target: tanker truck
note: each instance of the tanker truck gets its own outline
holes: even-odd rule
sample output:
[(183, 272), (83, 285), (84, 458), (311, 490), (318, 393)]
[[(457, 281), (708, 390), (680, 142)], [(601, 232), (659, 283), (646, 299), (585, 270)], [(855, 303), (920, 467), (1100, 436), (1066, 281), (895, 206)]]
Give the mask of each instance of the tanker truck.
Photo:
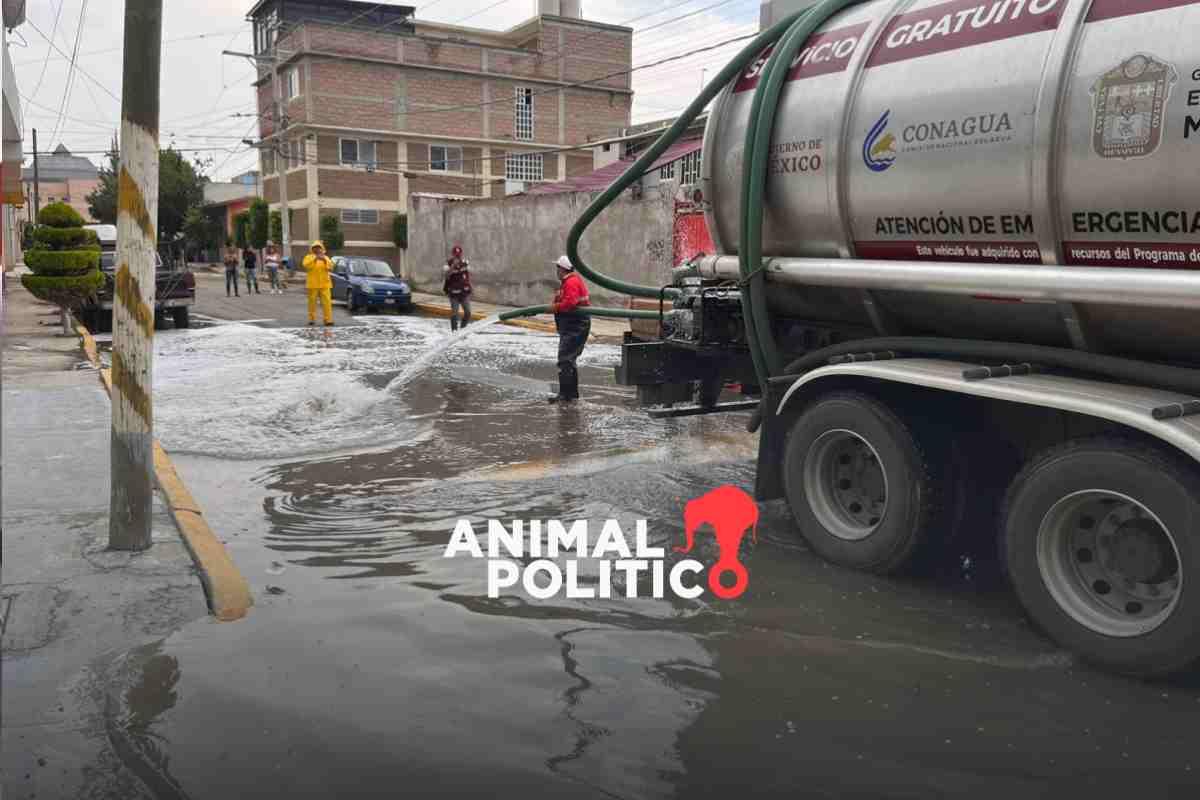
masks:
[[(586, 211), (568, 237), (568, 253), (586, 277), (611, 289), (660, 301), (659, 337), (625, 337), (617, 375), (657, 417), (751, 409), (759, 440), (755, 490), (758, 500), (786, 499), (800, 534), (817, 554), (835, 563), (884, 575), (906, 571), (965, 536), (988, 535), (1027, 614), (1051, 638), (1091, 663), (1132, 675), (1162, 677), (1200, 664), (1200, 0), (826, 0), (763, 31), (705, 90), (671, 129)], [(698, 192), (716, 250), (675, 270), (666, 287), (629, 285), (588, 266), (579, 255), (579, 240), (590, 221), (642, 174), (696, 115), (710, 105)], [(726, 403), (731, 386), (746, 397)]]

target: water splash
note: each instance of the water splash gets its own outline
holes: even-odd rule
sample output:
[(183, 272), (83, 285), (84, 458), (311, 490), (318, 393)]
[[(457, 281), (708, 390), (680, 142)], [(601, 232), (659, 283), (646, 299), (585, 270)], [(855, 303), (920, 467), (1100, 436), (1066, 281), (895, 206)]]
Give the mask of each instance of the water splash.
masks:
[(403, 371), (389, 382), (386, 391), (396, 391), (406, 385), (414, 377), (424, 370), (440, 355), (469, 336), (479, 333), (501, 322), (499, 314), (494, 314), (481, 321), (475, 322), (461, 329), (449, 337), (436, 343), (407, 365)]

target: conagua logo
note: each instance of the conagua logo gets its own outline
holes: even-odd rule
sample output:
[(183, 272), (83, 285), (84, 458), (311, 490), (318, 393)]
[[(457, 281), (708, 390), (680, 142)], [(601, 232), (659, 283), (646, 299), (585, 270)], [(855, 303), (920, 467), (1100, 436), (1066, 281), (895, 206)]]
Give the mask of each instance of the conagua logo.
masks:
[[(636, 521), (632, 544), (616, 519), (604, 520), (594, 541), (588, 520), (512, 520), (507, 528), (500, 520), (489, 520), (484, 547), (469, 520), (458, 521), (443, 556), (449, 559), (463, 555), (485, 560), (488, 598), (498, 598), (503, 590), (519, 587), (533, 599), (547, 599), (564, 594), (570, 599), (613, 598), (615, 577), (623, 576), (625, 598), (665, 598), (669, 587), (671, 595), (691, 600), (704, 594), (704, 584), (699, 577), (706, 565), (691, 557), (667, 563), (665, 547), (650, 547), (646, 520)], [(735, 599), (747, 591), (749, 573), (737, 554), (747, 532), (755, 538), (759, 512), (754, 500), (738, 487), (722, 486), (686, 504), (684, 514), (685, 543), (672, 549), (679, 554), (693, 551), (697, 532), (706, 524), (712, 527), (718, 551), (717, 560), (708, 571), (706, 582), (710, 593), (723, 600)], [(580, 580), (580, 560), (594, 561), (596, 578)]]
[(1165, 109), (1174, 85), (1178, 80), (1178, 74), (1174, 67), (1149, 55), (1136, 54), (1102, 75), (1092, 88), (1094, 117), (1093, 144), (1095, 152), (1103, 158), (1140, 158), (1153, 154), (1161, 143)]
[(863, 146), (863, 156), (864, 162), (868, 168), (875, 172), (883, 172), (891, 168), (895, 162), (897, 156), (896, 149), (896, 136), (887, 130), (890, 117), (890, 110), (883, 113), (869, 132)]

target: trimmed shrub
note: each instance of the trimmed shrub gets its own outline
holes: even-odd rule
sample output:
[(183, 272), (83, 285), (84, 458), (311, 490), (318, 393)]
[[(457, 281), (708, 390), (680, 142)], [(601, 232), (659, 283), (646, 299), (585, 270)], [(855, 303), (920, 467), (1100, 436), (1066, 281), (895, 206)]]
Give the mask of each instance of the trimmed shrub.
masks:
[(99, 240), (95, 231), (81, 228), (58, 228), (43, 226), (33, 227), (32, 236), (35, 245), (44, 245), (46, 249), (57, 250), (90, 249), (94, 248), (99, 250)]
[(62, 202), (47, 204), (39, 213), (37, 220), (39, 225), (62, 229), (81, 228), (84, 223), (83, 218), (70, 206)]
[(393, 217), (393, 233), (394, 243), (401, 249), (407, 249), (408, 241), (408, 224), (407, 215), (403, 214), (399, 214)]
[(106, 278), (99, 268), (100, 248), (92, 243), (96, 237), (87, 235), (93, 232), (81, 228), (83, 221), (79, 214), (63, 202), (45, 206), (38, 215), (39, 229), (35, 234), (37, 246), (25, 254), (26, 264), (34, 274), (22, 276), (22, 283), (29, 292), (39, 299), (61, 306), (66, 320), (65, 310), (80, 307), (105, 285)]
[(36, 274), (81, 274), (99, 267), (101, 254), (99, 250), (57, 250), (35, 249), (25, 253), (25, 264)]

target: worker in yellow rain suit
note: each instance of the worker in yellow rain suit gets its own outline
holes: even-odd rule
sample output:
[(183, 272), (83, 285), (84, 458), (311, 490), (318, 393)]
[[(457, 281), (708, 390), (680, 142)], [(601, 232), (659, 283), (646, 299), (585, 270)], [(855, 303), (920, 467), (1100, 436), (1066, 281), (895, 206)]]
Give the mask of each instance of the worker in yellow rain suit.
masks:
[(325, 326), (333, 326), (332, 303), (331, 292), (332, 288), (331, 273), (333, 269), (332, 260), (326, 255), (323, 241), (313, 241), (310, 253), (303, 259), (302, 268), (307, 274), (306, 284), (308, 299), (308, 325), (314, 325), (316, 317), (316, 306), (319, 298), (323, 308)]

